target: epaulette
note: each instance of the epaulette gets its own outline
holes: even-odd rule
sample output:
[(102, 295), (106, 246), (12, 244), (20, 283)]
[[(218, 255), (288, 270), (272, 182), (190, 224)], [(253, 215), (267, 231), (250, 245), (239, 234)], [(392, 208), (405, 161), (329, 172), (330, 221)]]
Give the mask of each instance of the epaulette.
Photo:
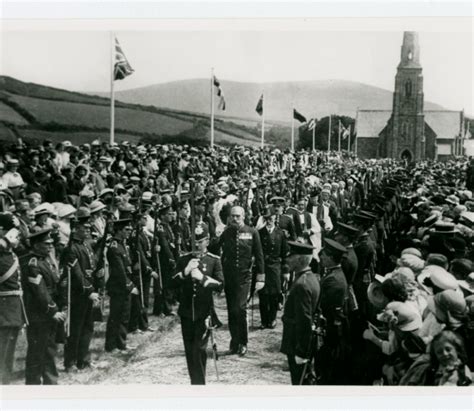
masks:
[(36, 267), (38, 265), (38, 261), (36, 257), (33, 257), (29, 260), (28, 265), (31, 266)]
[(209, 252), (207, 252), (207, 255), (217, 259), (221, 258), (217, 255), (213, 254)]
[(109, 247), (112, 248), (116, 248), (118, 247), (118, 243), (115, 239), (114, 241), (112, 241)]
[(69, 267), (72, 268), (75, 266), (78, 261), (77, 257), (74, 261), (68, 264)]

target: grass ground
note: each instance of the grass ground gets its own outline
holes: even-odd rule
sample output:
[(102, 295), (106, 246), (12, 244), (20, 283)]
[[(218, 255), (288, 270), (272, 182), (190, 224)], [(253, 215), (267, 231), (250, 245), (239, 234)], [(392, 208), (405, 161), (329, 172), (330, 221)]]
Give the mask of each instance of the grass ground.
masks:
[[(105, 323), (96, 323), (95, 331), (91, 346), (92, 359), (96, 366), (92, 369), (65, 373), (62, 361), (62, 345), (59, 345), (57, 365), (60, 372), (59, 385), (102, 384), (112, 385), (121, 384), (164, 384), (185, 385), (189, 384), (180, 326), (178, 317), (170, 317), (160, 318), (150, 315), (150, 325), (158, 330), (151, 332), (129, 335), (129, 344), (137, 346), (136, 350), (129, 354), (112, 354), (104, 352)], [(280, 320), (275, 330), (259, 330), (260, 320), (258, 310), (258, 301), (255, 297), (254, 308), (254, 328), (251, 323), (251, 309), (248, 310), (249, 334), (248, 354), (244, 357), (220, 355), (218, 360), (219, 382), (217, 379), (209, 343), (209, 357), (207, 367), (207, 384), (247, 384), (252, 385), (289, 384), (289, 375), (285, 356), (279, 352), (281, 337), (282, 325)], [(224, 324), (215, 334), (218, 351), (222, 354), (228, 349), (230, 336), (227, 326), (227, 313), (224, 297), (219, 295), (216, 299), (216, 310), (220, 319)], [(26, 337), (21, 335), (18, 342), (15, 369), (14, 384), (24, 384), (24, 364), (26, 348)]]

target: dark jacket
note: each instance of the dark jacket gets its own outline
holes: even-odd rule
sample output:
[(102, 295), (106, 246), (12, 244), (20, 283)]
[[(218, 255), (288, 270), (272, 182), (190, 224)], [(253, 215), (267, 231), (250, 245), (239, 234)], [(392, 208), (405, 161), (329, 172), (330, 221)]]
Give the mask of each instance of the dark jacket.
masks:
[(0, 250), (0, 328), (9, 327), (20, 328), (24, 323), (20, 295), (20, 268), (18, 264), (18, 259), (14, 253), (10, 250)]
[[(176, 274), (173, 278), (173, 285), (181, 288), (178, 313), (181, 317), (192, 318), (194, 312), (194, 320), (204, 319), (211, 314), (214, 306), (213, 301), (213, 292), (219, 292), (222, 290), (224, 283), (222, 268), (219, 257), (210, 253), (206, 254), (200, 258), (200, 262), (198, 268), (203, 273), (204, 277), (202, 281), (193, 280), (190, 275), (184, 277), (184, 270), (188, 263), (192, 258), (192, 253), (181, 256), (177, 263)], [(218, 281), (218, 284), (208, 284), (206, 281), (209, 277)]]
[(230, 226), (225, 229), (218, 241), (218, 248), (222, 248), (222, 256), (221, 258), (226, 284), (238, 284), (244, 281), (250, 281), (251, 275), (252, 258), (255, 257), (255, 272), (258, 274), (257, 281), (264, 281), (264, 262), (262, 248), (258, 231), (254, 228), (245, 225), (238, 228)]
[(308, 358), (310, 354), (311, 346), (312, 325), (318, 308), (318, 304), (320, 297), (320, 286), (315, 273), (314, 275), (308, 267), (296, 280), (290, 290), (287, 301), (285, 305), (283, 317), (283, 331), (282, 342), (280, 352), (289, 355), (296, 355), (302, 358)]
[(131, 266), (131, 261), (129, 253), (129, 248), (125, 241), (115, 238), (114, 237), (107, 251), (107, 257), (109, 264), (109, 277), (107, 281), (106, 286), (109, 295), (125, 294), (126, 295), (131, 292), (134, 287), (134, 285), (130, 278), (132, 273)]
[(284, 234), (281, 229), (275, 227), (271, 234), (265, 226), (259, 232), (264, 259), (265, 285), (261, 292), (267, 294), (279, 294), (281, 291), (281, 275), (287, 273), (288, 273), (288, 266), (286, 262), (286, 257), (288, 253), (288, 248), (287, 241)]
[(27, 317), (30, 324), (54, 321), (53, 317), (57, 312), (61, 310), (64, 303), (61, 299), (59, 284), (60, 277), (57, 265), (52, 262), (51, 258), (32, 253), (26, 260), (26, 264), (22, 269), (22, 281), (24, 292), (24, 298)]

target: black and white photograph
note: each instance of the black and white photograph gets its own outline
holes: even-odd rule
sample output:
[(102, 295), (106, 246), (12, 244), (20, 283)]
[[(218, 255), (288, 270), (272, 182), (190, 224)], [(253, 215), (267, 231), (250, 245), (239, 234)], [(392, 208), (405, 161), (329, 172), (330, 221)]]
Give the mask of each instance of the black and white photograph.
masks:
[(395, 22), (291, 18), (284, 20), (157, 20), (107, 23), (5, 21), (1, 34), (0, 119), (0, 385), (120, 386), (135, 385), (186, 386), (317, 386), (379, 387), (472, 387), (474, 362), (474, 107), (472, 17)]

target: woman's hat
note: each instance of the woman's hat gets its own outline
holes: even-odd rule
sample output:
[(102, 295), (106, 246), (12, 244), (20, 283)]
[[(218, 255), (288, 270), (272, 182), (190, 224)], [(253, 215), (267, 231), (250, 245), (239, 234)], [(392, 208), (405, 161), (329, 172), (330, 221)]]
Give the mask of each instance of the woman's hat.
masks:
[(369, 301), (376, 309), (380, 310), (384, 309), (389, 302), (388, 298), (385, 295), (382, 290), (382, 282), (378, 281), (374, 281), (370, 283), (367, 291), (367, 296)]
[(414, 331), (420, 328), (422, 324), (422, 320), (421, 316), (417, 310), (415, 305), (406, 302), (395, 301), (391, 302), (385, 307), (385, 311), (391, 310), (397, 319), (396, 327), (403, 331)]
[(440, 322), (445, 323), (449, 322), (449, 318), (453, 317), (456, 319), (461, 319), (467, 314), (467, 305), (462, 292), (459, 290), (446, 290), (433, 296), (428, 298), (428, 307), (431, 312), (433, 312), (436, 317)]

